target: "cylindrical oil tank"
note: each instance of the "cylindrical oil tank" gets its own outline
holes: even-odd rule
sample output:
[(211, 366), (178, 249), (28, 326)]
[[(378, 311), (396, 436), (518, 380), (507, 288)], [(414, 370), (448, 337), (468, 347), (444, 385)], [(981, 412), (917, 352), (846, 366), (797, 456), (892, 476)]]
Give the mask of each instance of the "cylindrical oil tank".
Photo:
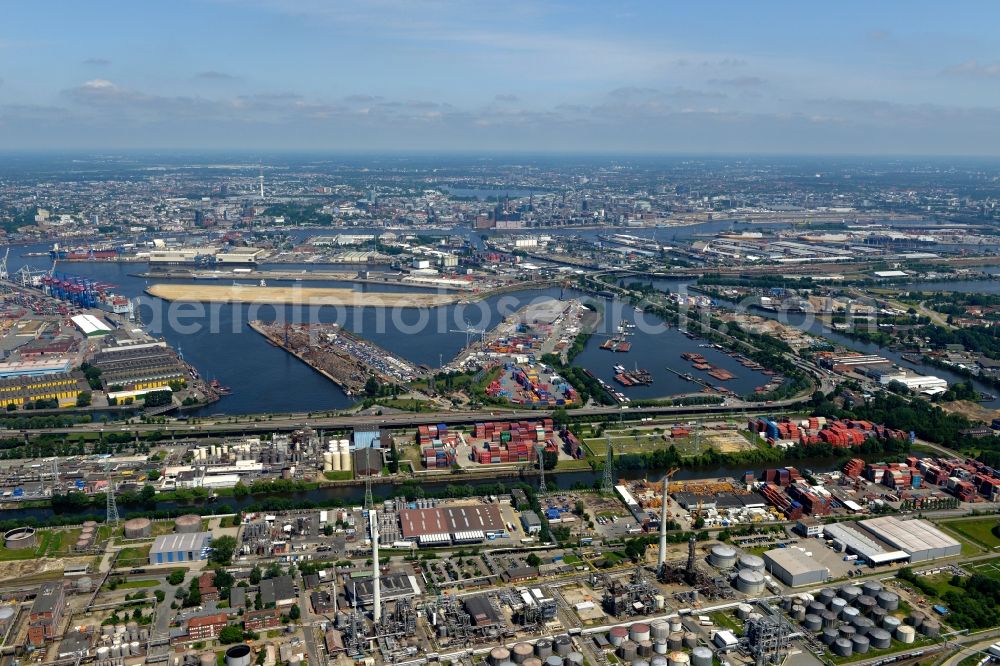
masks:
[(822, 626), (825, 628), (833, 628), (837, 626), (838, 622), (837, 615), (833, 612), (828, 610), (824, 610), (820, 615), (822, 622)]
[(691, 662), (692, 666), (711, 666), (713, 662), (713, 653), (708, 647), (700, 646), (691, 651)]
[(876, 597), (878, 606), (888, 611), (893, 611), (898, 609), (899, 605), (899, 596), (893, 592), (885, 591), (881, 591)]
[(907, 618), (906, 622), (914, 627), (919, 630), (924, 621), (928, 618), (926, 616), (923, 612), (915, 611)]
[(636, 643), (630, 640), (626, 640), (618, 647), (618, 654), (620, 658), (628, 662), (630, 662), (636, 659), (638, 647)]
[(152, 532), (152, 522), (147, 518), (139, 517), (127, 520), (124, 524), (124, 535), (126, 539), (137, 539), (149, 537)]
[(96, 656), (98, 661), (102, 661), (108, 659), (110, 656), (110, 648), (107, 646), (99, 646), (96, 651)]
[(867, 595), (860, 595), (854, 602), (856, 607), (865, 615), (869, 615), (872, 609), (877, 606), (875, 598)]
[(125, 642), (120, 645), (120, 652), (122, 657), (127, 657), (131, 656), (131, 648), (129, 643)]
[(841, 612), (841, 619), (847, 622), (851, 622), (855, 619), (860, 616), (860, 611), (856, 608), (850, 606), (846, 606)]
[(891, 634), (884, 629), (876, 627), (870, 630), (867, 635), (872, 647), (875, 649), (884, 649), (889, 647), (891, 642)]
[(544, 666), (563, 666), (563, 658), (557, 655), (552, 654), (543, 661)]
[(861, 588), (853, 585), (848, 585), (841, 588), (838, 593), (839, 595), (850, 603), (863, 594)]
[(629, 638), (636, 642), (644, 640), (649, 640), (650, 636), (650, 626), (647, 624), (638, 622), (631, 625), (629, 631)]
[(795, 602), (791, 597), (783, 597), (781, 600), (781, 608), (787, 612), (790, 611)]
[(808, 604), (807, 608), (807, 612), (814, 614), (819, 614), (827, 608), (823, 604), (818, 601), (813, 601)]
[(852, 625), (847, 624), (840, 626), (839, 630), (840, 636), (845, 638), (852, 639), (857, 633), (857, 631)]
[(514, 645), (512, 652), (512, 660), (518, 664), (524, 663), (525, 660), (533, 656), (534, 652), (533, 646), (527, 643), (522, 642)]
[[(666, 597), (661, 594), (654, 595), (654, 600), (655, 606), (657, 610), (664, 610), (666, 603)], [(696, 594), (696, 591), (692, 591), (693, 594)]]
[(4, 533), (4, 544), (7, 549), (12, 550), (16, 550), (32, 548), (36, 547), (36, 537), (34, 528), (26, 526), (12, 529)]
[(139, 627), (138, 622), (134, 621), (130, 621), (126, 623), (126, 632), (137, 632)]
[(717, 544), (710, 549), (709, 558), (709, 563), (718, 568), (730, 568), (735, 565), (737, 558), (737, 552), (733, 547), (723, 544)]
[(669, 646), (666, 640), (654, 642), (654, 652), (658, 654), (667, 654)]
[(651, 639), (655, 641), (665, 641), (669, 635), (670, 631), (670, 627), (668, 622), (661, 620), (651, 623), (650, 628)]
[(738, 567), (741, 569), (746, 569), (756, 571), (764, 571), (764, 560), (759, 556), (751, 554), (744, 554), (739, 557), (738, 562)]
[(683, 632), (677, 631), (679, 632), (673, 632), (669, 635), (668, 640), (668, 645), (670, 650), (675, 651), (680, 650), (683, 646)]
[(624, 627), (617, 626), (610, 628), (608, 641), (612, 646), (617, 647), (621, 645), (628, 635), (628, 630)]
[(75, 544), (75, 551), (83, 551), (87, 549), (87, 548), (91, 546), (91, 540), (80, 537)]
[(142, 650), (141, 645), (138, 641), (131, 641), (130, 646), (132, 656), (139, 656)]
[(736, 581), (736, 586), (739, 591), (748, 595), (759, 595), (763, 593), (765, 588), (765, 581), (764, 576), (760, 571), (745, 570), (741, 570), (738, 575)]
[[(735, 611), (737, 618), (742, 620), (746, 620), (749, 616), (752, 611), (752, 606), (748, 604), (742, 603), (737, 606)], [(680, 630), (677, 629), (673, 631)]]
[(352, 468), (350, 449), (348, 445), (342, 445), (340, 452), (340, 467), (342, 471), (350, 471)]
[(668, 666), (669, 662), (667, 657), (661, 654), (654, 654), (649, 662), (651, 666)]
[(870, 644), (869, 637), (865, 636), (855, 635), (852, 639), (852, 649), (855, 654), (863, 654), (868, 652)]
[(693, 632), (688, 631), (684, 633), (684, 637), (683, 642), (684, 648), (688, 649), (692, 649), (697, 645), (698, 641), (697, 635)]
[(792, 606), (790, 613), (793, 619), (800, 622), (804, 619), (806, 612), (806, 608), (800, 604), (796, 604)]
[(831, 647), (834, 654), (843, 657), (851, 656), (853, 652), (853, 645), (852, 641), (844, 638), (838, 638)]
[(847, 605), (847, 601), (839, 597), (835, 597), (828, 603), (828, 608), (839, 616)]
[(639, 657), (646, 659), (652, 658), (653, 652), (653, 643), (649, 640), (642, 640), (638, 642), (638, 650), (637, 650)]
[(536, 641), (534, 650), (536, 656), (544, 661), (547, 658), (553, 654), (552, 642), (549, 639), (543, 638)]
[(882, 627), (889, 631), (894, 635), (895, 635), (897, 629), (901, 626), (902, 622), (898, 617), (887, 615), (882, 622)]
[(690, 659), (687, 653), (676, 651), (668, 655), (668, 662), (669, 666), (689, 666), (690, 662)]
[(89, 520), (82, 523), (82, 527), (85, 528), (92, 528), (96, 529), (98, 525), (97, 521)]
[(840, 636), (837, 630), (833, 628), (828, 628), (823, 630), (820, 638), (822, 643), (826, 645), (830, 645)]
[(102, 636), (109, 636), (113, 635), (114, 631), (114, 625), (102, 625), (101, 632)]
[(874, 623), (871, 619), (864, 617), (857, 617), (852, 622), (853, 626), (857, 629), (857, 633), (865, 635), (874, 627)]
[(757, 612), (751, 612), (747, 619), (751, 621), (759, 620), (763, 617), (761, 613)]
[(543, 666), (542, 660), (535, 657), (530, 657), (523, 662), (522, 666)]
[(186, 514), (178, 517), (175, 521), (175, 531), (178, 533), (195, 533), (201, 531), (202, 520), (199, 515), (191, 514)]
[(869, 618), (872, 619), (876, 626), (881, 626), (885, 617), (888, 615), (888, 611), (877, 606), (874, 607), (869, 615)]
[(883, 590), (884, 586), (878, 581), (865, 581), (862, 585), (863, 594), (870, 596), (875, 597)]
[(896, 631), (896, 636), (899, 641), (904, 644), (910, 644), (915, 641), (916, 631), (912, 626), (906, 625), (900, 625)]
[(829, 606), (831, 600), (836, 597), (836, 592), (831, 588), (822, 588), (816, 598), (816, 600), (826, 606)]
[(682, 631), (682, 625), (681, 621), (679, 617), (672, 617), (669, 621), (669, 630), (671, 633), (675, 632)]
[(919, 631), (926, 636), (933, 638), (940, 635), (940, 624), (937, 620), (928, 618), (920, 625)]
[(565, 658), (572, 650), (572, 642), (570, 638), (564, 634), (555, 638), (553, 642), (553, 647), (554, 653)]
[(493, 648), (490, 652), (488, 659), (490, 664), (493, 666), (498, 666), (503, 662), (510, 660), (510, 651), (505, 647), (499, 646)]
[(334, 471), (341, 471), (341, 459), (339, 445), (330, 451), (331, 461), (331, 466)]
[(811, 614), (807, 614), (802, 623), (803, 627), (809, 631), (816, 632), (822, 628), (822, 620), (819, 615)]
[[(119, 644), (115, 644), (111, 646), (110, 654), (111, 658), (121, 658), (121, 648)], [(205, 660), (202, 657), (201, 666), (206, 666)], [(213, 666), (215, 663), (213, 654)]]
[(583, 666), (584, 661), (584, 657), (582, 653), (576, 651), (572, 651), (567, 655), (564, 663), (568, 666)]
[(93, 579), (88, 576), (83, 576), (76, 580), (75, 585), (77, 592), (82, 593), (88, 593), (92, 590), (93, 586)]
[(650, 666), (650, 663), (647, 659), (637, 658), (631, 662), (631, 666)]

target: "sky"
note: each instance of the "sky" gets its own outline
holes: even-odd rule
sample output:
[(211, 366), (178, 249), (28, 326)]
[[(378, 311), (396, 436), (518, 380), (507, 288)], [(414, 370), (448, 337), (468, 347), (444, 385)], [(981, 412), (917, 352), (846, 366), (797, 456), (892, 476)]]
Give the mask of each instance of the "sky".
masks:
[(6, 2), (0, 27), (0, 150), (240, 149), (253, 151), (502, 152), (618, 154), (701, 154), (1000, 155), (1000, 3), (907, 0), (814, 2), (790, 1), (734, 1), (448, 0), (185, 0), (103, 1)]

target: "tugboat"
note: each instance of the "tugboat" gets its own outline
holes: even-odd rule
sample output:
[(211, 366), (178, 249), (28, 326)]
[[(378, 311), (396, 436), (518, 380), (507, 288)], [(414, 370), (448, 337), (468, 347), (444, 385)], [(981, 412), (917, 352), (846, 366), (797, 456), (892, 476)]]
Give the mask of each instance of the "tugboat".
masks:
[(209, 385), (212, 390), (220, 395), (229, 395), (232, 393), (232, 389), (229, 387), (221, 385), (217, 379), (212, 379)]

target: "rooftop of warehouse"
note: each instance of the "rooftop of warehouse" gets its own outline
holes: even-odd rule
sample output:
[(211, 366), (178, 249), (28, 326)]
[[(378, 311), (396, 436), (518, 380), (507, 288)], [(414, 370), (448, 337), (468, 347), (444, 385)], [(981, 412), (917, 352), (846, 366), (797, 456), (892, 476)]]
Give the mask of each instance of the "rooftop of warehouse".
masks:
[(919, 519), (914, 519), (902, 521), (892, 516), (883, 516), (860, 522), (861, 526), (902, 549), (911, 552), (915, 552), (930, 549), (953, 547), (960, 546), (960, 542), (946, 534), (925, 520)]
[(803, 551), (793, 547), (787, 548), (779, 548), (767, 551), (763, 554), (764, 558), (776, 564), (792, 575), (808, 573), (819, 570), (826, 570), (828, 569)]
[(151, 548), (151, 553), (164, 552), (191, 551), (200, 550), (206, 542), (210, 541), (211, 537), (211, 532), (195, 532), (193, 533), (182, 533), (162, 535), (156, 538)]

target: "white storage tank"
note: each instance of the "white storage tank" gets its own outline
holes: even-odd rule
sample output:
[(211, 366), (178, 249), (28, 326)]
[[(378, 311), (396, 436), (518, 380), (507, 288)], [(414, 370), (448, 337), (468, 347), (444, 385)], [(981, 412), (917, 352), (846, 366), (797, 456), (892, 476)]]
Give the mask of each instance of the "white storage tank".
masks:
[(668, 662), (669, 666), (689, 666), (690, 662), (690, 659), (687, 653), (678, 651), (670, 653), (668, 657)]
[(711, 548), (709, 555), (709, 563), (718, 568), (731, 568), (735, 565), (737, 557), (737, 553), (734, 548), (725, 544), (717, 544)]
[(757, 555), (749, 554), (744, 554), (739, 557), (738, 567), (741, 569), (756, 571), (763, 571), (765, 564), (763, 559)]
[(229, 646), (225, 653), (225, 660), (226, 666), (250, 666), (252, 658), (252, 654), (250, 646), (244, 643)]
[(340, 447), (340, 469), (343, 471), (350, 471), (352, 468), (350, 447), (347, 440), (341, 440)]
[(708, 647), (700, 646), (693, 649), (691, 653), (691, 666), (712, 666), (713, 660), (713, 653)]
[(736, 586), (739, 591), (748, 595), (759, 595), (763, 593), (765, 588), (765, 580), (763, 574), (757, 571), (747, 570), (741, 570), (738, 575), (736, 581)]
[(334, 448), (329, 454), (333, 471), (341, 471), (341, 459), (340, 455), (339, 444), (334, 446)]

